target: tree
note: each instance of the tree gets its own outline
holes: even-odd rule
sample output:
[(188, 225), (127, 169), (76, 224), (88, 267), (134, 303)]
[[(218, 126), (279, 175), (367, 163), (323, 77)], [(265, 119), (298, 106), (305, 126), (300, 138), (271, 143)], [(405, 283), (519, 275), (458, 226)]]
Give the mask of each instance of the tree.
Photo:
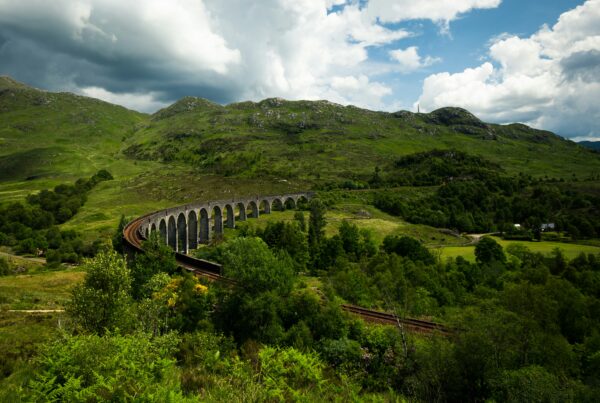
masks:
[(218, 293), (217, 311), (214, 317), (217, 324), (224, 331), (233, 335), (239, 343), (249, 339), (270, 343), (279, 343), (283, 341), (285, 334), (280, 316), (280, 312), (290, 294), (294, 279), (293, 263), (286, 253), (274, 254), (260, 238), (236, 238), (224, 244), (221, 252), (224, 276), (237, 280), (236, 286)]
[(313, 199), (310, 203), (310, 209), (308, 237), (309, 250), (313, 259), (318, 255), (319, 247), (324, 237), (324, 228), (326, 224), (325, 217), (326, 207), (320, 199)]
[(477, 262), (481, 264), (488, 264), (494, 261), (505, 263), (506, 259), (502, 246), (496, 242), (493, 238), (489, 237), (483, 237), (477, 244), (475, 248), (475, 254)]
[(125, 227), (127, 223), (127, 221), (124, 215), (121, 215), (119, 223), (116, 231), (114, 235), (113, 236), (112, 241), (113, 249), (119, 253), (123, 254), (123, 230)]
[(2, 276), (10, 274), (11, 272), (9, 263), (5, 258), (1, 257), (0, 258), (0, 276)]
[(400, 237), (389, 235), (384, 239), (382, 247), (388, 253), (396, 253), (397, 255), (407, 257), (414, 261), (421, 261), (428, 264), (433, 264), (435, 261), (434, 257), (428, 249), (417, 240), (411, 237), (405, 236)]
[(280, 293), (288, 293), (291, 289), (294, 278), (291, 259), (276, 255), (269, 249), (266, 243), (259, 238), (236, 238), (226, 243), (223, 248), (222, 255), (224, 275), (238, 281), (241, 287), (249, 293), (259, 293), (274, 290)]
[(341, 225), (339, 229), (339, 234), (343, 244), (344, 251), (354, 259), (352, 260), (357, 260), (360, 256), (360, 251), (361, 247), (360, 242), (360, 234), (359, 230), (357, 226), (349, 223), (347, 220), (343, 220)]
[(137, 254), (131, 271), (132, 283), (132, 294), (135, 299), (139, 299), (148, 296), (148, 290), (144, 285), (156, 274), (161, 273), (174, 274), (179, 269), (176, 261), (174, 252), (171, 248), (160, 241), (156, 232), (151, 234), (149, 239), (143, 243), (144, 254)]
[(294, 215), (294, 220), (296, 220), (298, 222), (300, 230), (303, 232), (306, 232), (306, 224), (305, 219), (304, 212), (300, 211), (296, 211)]
[(129, 307), (132, 301), (130, 296), (131, 280), (130, 272), (126, 265), (125, 260), (113, 251), (99, 253), (94, 259), (86, 260), (84, 267), (87, 271), (84, 282), (73, 289), (71, 301), (67, 304), (67, 310), (77, 326), (87, 332), (100, 334), (120, 328), (128, 327)]
[(555, 402), (572, 400), (572, 396), (562, 391), (560, 387), (561, 383), (558, 377), (550, 373), (545, 368), (534, 365), (512, 370), (503, 371), (501, 375), (495, 383), (494, 397), (499, 401), (545, 402)]

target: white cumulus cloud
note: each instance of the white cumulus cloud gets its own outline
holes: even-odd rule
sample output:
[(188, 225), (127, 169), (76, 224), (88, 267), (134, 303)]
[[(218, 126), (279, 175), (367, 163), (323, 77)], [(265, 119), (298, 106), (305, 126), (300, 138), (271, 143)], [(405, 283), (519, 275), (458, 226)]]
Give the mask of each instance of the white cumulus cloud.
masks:
[[(362, 65), (368, 58), (368, 49), (406, 38), (410, 33), (398, 28), (391, 29), (370, 18), (357, 3), (338, 0), (266, 0), (258, 2), (239, 0), (137, 0), (133, 3), (116, 0), (0, 0), (0, 68), (5, 75), (16, 71), (21, 77), (32, 77), (34, 85), (51, 89), (67, 89), (113, 101), (126, 102), (128, 106), (148, 111), (185, 95), (200, 95), (219, 102), (227, 102), (276, 96), (297, 99), (319, 99), (328, 97), (342, 103), (355, 103), (363, 107), (380, 108), (384, 106), (382, 98), (390, 93), (387, 86), (362, 72)], [(357, 83), (366, 96), (357, 96), (357, 86), (338, 85), (340, 77)]]
[(432, 63), (435, 59), (419, 56), (415, 47), (393, 52), (394, 63), (386, 60), (375, 73), (369, 56), (372, 48), (394, 45), (414, 33), (386, 23), (425, 18), (437, 22), (448, 22), (473, 9), (495, 7), (501, 0), (430, 0), (423, 2), (372, 0), (367, 2), (352, 0), (264, 0), (252, 2), (245, 0), (137, 0), (133, 2), (118, 0), (0, 0), (0, 74), (14, 75), (36, 86), (53, 90), (70, 90), (147, 111), (186, 95), (202, 96), (220, 103), (277, 96), (295, 99), (329, 99), (342, 103), (383, 110), (392, 91), (381, 78), (382, 72), (414, 70)]
[(445, 106), (460, 106), (468, 109), (485, 120), (503, 123), (518, 121), (538, 127), (556, 131), (566, 136), (585, 136), (600, 137), (597, 123), (600, 119), (600, 105), (597, 101), (600, 97), (600, 8), (600, 0), (589, 0), (583, 4), (562, 14), (553, 26), (544, 26), (530, 37), (522, 38), (515, 35), (502, 35), (491, 44), (489, 51), (490, 60), (479, 66), (453, 74), (446, 72), (431, 75), (425, 79), (419, 102), (422, 108), (430, 110)]
[(390, 58), (398, 63), (399, 70), (406, 73), (418, 70), (429, 66), (440, 61), (440, 59), (427, 56), (423, 58), (418, 53), (418, 47), (412, 46), (405, 49), (398, 49), (389, 51)]
[(370, 0), (366, 9), (367, 14), (385, 23), (392, 23), (409, 20), (421, 19), (425, 19), (440, 23), (446, 24), (464, 14), (474, 9), (483, 9), (496, 8), (501, 4), (501, 0), (428, 0), (424, 1), (404, 0)]

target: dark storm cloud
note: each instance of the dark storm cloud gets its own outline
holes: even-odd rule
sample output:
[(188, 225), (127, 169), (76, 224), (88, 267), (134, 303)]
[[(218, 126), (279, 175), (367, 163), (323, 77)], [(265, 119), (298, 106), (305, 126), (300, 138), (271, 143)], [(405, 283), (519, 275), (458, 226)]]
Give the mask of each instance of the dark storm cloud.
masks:
[[(229, 49), (220, 37), (209, 32), (201, 9), (191, 4), (190, 9), (198, 14), (195, 20), (201, 27), (194, 27), (181, 12), (173, 16), (179, 18), (184, 26), (162, 26), (157, 28), (145, 23), (149, 16), (136, 17), (130, 8), (111, 1), (77, 2), (58, 0), (51, 2), (33, 0), (20, 2), (0, 0), (0, 72), (37, 87), (52, 90), (64, 90), (88, 94), (88, 88), (102, 89), (116, 95), (109, 100), (118, 101), (119, 94), (155, 100), (148, 103), (146, 110), (155, 108), (160, 104), (170, 103), (185, 95), (199, 96), (223, 103), (236, 100), (242, 90), (237, 79), (223, 80), (228, 65), (236, 62), (237, 52)], [(170, 20), (167, 15), (172, 9), (144, 11), (153, 18), (163, 18), (165, 22), (177, 25), (178, 21)], [(186, 39), (194, 36), (203, 38), (200, 45), (185, 43)], [(169, 40), (169, 34), (179, 41)]]
[(123, 58), (112, 60), (108, 57), (99, 57), (95, 52), (85, 52), (73, 47), (56, 43), (46, 47), (45, 41), (40, 44), (32, 36), (20, 37), (14, 32), (0, 32), (0, 74), (7, 75), (36, 87), (56, 91), (76, 91), (80, 88), (93, 87), (103, 88), (113, 93), (143, 93), (152, 92), (158, 102), (169, 104), (184, 96), (193, 95), (203, 97), (219, 103), (230, 103), (237, 99), (239, 89), (232, 84), (223, 86), (216, 74), (208, 74), (205, 79), (193, 81), (183, 79), (167, 68), (150, 64), (146, 65), (143, 61), (130, 58)]
[(580, 79), (589, 82), (596, 82), (600, 81), (600, 50), (593, 49), (585, 52), (577, 52), (561, 60), (561, 66), (563, 71), (563, 75), (569, 80)]

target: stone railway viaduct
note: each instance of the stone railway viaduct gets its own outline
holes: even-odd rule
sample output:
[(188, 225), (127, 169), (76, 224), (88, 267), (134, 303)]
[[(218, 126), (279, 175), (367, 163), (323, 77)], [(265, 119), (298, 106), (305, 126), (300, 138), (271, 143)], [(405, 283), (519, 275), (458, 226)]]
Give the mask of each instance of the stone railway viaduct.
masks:
[(273, 210), (283, 211), (287, 208), (296, 208), (299, 202), (308, 202), (314, 194), (310, 192), (267, 196), (258, 196), (234, 200), (223, 200), (193, 203), (154, 212), (142, 218), (140, 230), (146, 238), (152, 233), (157, 232), (161, 240), (170, 246), (176, 251), (185, 254), (191, 249), (196, 249), (199, 244), (207, 243), (212, 239), (223, 234), (224, 227), (235, 228), (236, 221), (244, 221), (248, 218), (258, 218), (261, 213), (268, 214)]

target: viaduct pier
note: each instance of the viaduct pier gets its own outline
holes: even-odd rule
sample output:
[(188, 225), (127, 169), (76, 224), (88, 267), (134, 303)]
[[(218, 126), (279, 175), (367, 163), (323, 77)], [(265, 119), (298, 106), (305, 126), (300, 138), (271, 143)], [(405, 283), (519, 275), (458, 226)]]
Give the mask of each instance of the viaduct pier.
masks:
[(244, 221), (250, 218), (258, 218), (260, 214), (269, 214), (272, 210), (282, 211), (288, 208), (295, 209), (299, 203), (308, 202), (314, 195), (310, 192), (297, 193), (266, 196), (257, 196), (244, 198), (193, 203), (162, 210), (146, 215), (137, 219), (137, 228), (143, 237), (148, 238), (151, 233), (157, 232), (161, 240), (177, 252), (187, 254), (189, 250), (197, 248), (199, 244), (207, 244), (214, 238), (223, 235), (224, 227), (235, 228), (236, 221)]

